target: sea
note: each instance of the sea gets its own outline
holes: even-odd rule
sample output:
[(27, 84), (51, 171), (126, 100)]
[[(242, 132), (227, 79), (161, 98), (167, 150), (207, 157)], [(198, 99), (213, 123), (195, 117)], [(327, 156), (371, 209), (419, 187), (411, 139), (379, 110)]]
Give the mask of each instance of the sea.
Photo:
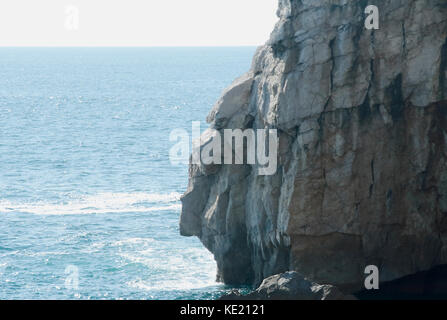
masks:
[(216, 282), (216, 264), (212, 256), (196, 238), (181, 237), (179, 233), (180, 197), (186, 191), (188, 180), (188, 165), (171, 163), (169, 156), (173, 143), (169, 134), (177, 128), (192, 132), (192, 121), (200, 121), (204, 129), (206, 115), (228, 85), (250, 68), (254, 47), (216, 47), (212, 48), (0, 48), (0, 299), (86, 300), (90, 299), (159, 300), (214, 299), (233, 289)]

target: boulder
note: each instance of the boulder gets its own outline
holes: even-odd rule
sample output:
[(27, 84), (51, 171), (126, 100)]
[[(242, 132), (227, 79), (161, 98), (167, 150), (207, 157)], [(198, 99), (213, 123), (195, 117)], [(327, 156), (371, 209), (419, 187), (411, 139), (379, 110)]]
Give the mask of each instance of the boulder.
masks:
[(311, 282), (296, 272), (288, 272), (272, 276), (264, 280), (258, 289), (247, 295), (243, 295), (236, 291), (233, 292), (221, 298), (223, 300), (357, 300), (354, 296), (344, 294), (336, 287), (329, 285), (319, 285)]

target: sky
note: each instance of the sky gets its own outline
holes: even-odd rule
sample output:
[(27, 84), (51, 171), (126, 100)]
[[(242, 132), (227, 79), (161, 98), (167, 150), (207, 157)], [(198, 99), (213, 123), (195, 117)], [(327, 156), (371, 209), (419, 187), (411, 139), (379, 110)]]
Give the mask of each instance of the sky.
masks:
[(255, 46), (265, 43), (277, 20), (276, 11), (278, 0), (0, 0), (0, 46)]

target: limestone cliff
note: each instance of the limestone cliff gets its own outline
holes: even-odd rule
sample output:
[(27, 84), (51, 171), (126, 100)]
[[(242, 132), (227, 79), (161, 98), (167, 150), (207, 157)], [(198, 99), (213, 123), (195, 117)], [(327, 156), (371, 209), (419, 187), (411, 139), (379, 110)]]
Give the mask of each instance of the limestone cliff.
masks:
[[(388, 281), (447, 263), (447, 0), (279, 0), (278, 15), (280, 19), (266, 45), (257, 50), (251, 70), (229, 88), (210, 113), (208, 120), (213, 128), (276, 128), (279, 133), (278, 172), (272, 176), (259, 176), (254, 165), (191, 165), (188, 190), (182, 200), (181, 233), (186, 236), (197, 236), (214, 255), (218, 265), (219, 279), (230, 284), (260, 284), (265, 277), (294, 269), (312, 281), (356, 289), (363, 285), (364, 269), (367, 265), (377, 265), (381, 272), (381, 281)], [(366, 6), (375, 4), (380, 9), (380, 30), (367, 30), (364, 25)]]

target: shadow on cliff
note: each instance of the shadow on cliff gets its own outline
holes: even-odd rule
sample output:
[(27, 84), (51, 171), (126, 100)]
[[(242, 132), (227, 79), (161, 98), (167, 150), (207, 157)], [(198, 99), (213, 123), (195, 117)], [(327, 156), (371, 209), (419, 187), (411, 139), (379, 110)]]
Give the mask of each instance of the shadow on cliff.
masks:
[(447, 265), (443, 265), (424, 272), (420, 272), (397, 280), (381, 284), (380, 290), (362, 291), (355, 294), (356, 297), (360, 300), (447, 300)]

